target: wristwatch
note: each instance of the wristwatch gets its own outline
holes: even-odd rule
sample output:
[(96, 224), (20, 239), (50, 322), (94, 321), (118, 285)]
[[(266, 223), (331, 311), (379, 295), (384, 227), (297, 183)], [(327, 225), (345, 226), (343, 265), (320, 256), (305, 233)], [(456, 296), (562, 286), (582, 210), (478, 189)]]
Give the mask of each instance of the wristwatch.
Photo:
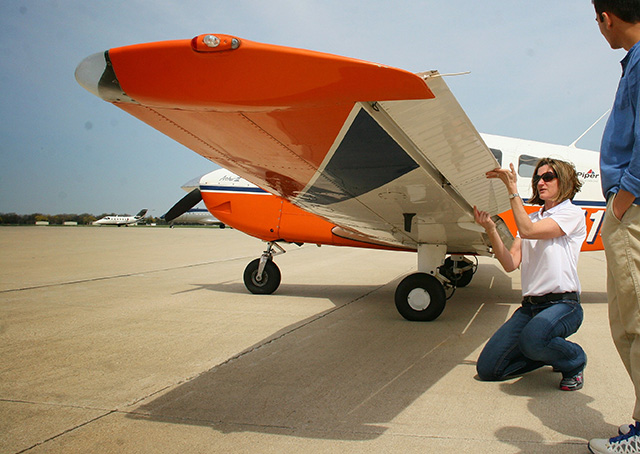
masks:
[(509, 195), (509, 199), (513, 199), (517, 197), (519, 198), (520, 197), (518, 193), (513, 193)]

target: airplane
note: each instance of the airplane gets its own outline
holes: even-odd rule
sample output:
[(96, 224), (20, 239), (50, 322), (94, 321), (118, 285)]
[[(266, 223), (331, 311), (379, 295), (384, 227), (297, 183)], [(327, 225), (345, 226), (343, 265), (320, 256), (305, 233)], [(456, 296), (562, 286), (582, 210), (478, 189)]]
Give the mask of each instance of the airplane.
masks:
[(551, 156), (574, 161), (585, 184), (578, 203), (584, 207), (589, 233), (582, 250), (603, 249), (599, 233), (605, 206), (600, 190), (597, 153), (585, 150), (503, 137), (479, 134), (437, 71), (413, 73), (384, 65), (324, 53), (254, 42), (229, 35), (204, 34), (189, 40), (166, 41), (114, 48), (87, 57), (76, 68), (76, 80), (86, 89), (237, 175), (238, 181), (227, 175), (224, 186), (204, 177), (196, 188), (169, 211), (184, 212), (202, 198), (210, 212), (224, 223), (268, 242), (266, 250), (244, 270), (244, 282), (252, 293), (273, 293), (282, 279), (273, 257), (284, 250), (280, 243), (309, 243), (417, 252), (417, 272), (405, 277), (396, 288), (394, 300), (399, 313), (408, 320), (433, 321), (444, 311), (447, 290), (469, 284), (477, 265), (468, 257), (493, 254), (485, 231), (474, 222), (473, 206), (491, 214), (507, 247), (512, 243), (515, 232), (508, 196), (501, 182), (484, 178), (486, 172), (509, 162), (517, 163), (520, 191), (524, 195), (538, 157)]
[(189, 210), (180, 215), (169, 222), (171, 229), (177, 224), (193, 224), (212, 225), (216, 225), (221, 228), (225, 228), (227, 226), (216, 218), (205, 208), (197, 208), (197, 207)]
[(133, 216), (109, 215), (97, 220), (92, 223), (94, 225), (115, 225), (119, 227), (133, 225), (137, 224), (142, 221), (144, 217), (148, 210), (143, 208), (137, 215)]
[[(261, 257), (250, 262), (242, 275), (246, 288), (254, 294), (270, 294), (276, 291), (281, 281), (281, 272), (273, 260), (274, 256), (286, 252), (280, 243), (299, 244), (308, 243), (414, 251), (413, 250), (393, 247), (384, 248), (379, 245), (356, 243), (335, 234), (338, 230), (336, 226), (313, 214), (300, 209), (285, 200), (266, 191), (225, 169), (221, 168), (206, 174), (184, 199), (192, 199), (187, 202), (180, 201), (169, 211), (176, 215), (188, 208), (189, 204), (204, 200), (208, 210), (223, 223), (269, 243), (268, 249)], [(491, 150), (500, 166), (514, 161), (519, 175), (518, 188), (521, 195), (530, 192), (532, 175), (538, 158), (542, 156), (552, 156), (569, 161), (576, 158), (577, 152), (582, 154), (578, 173), (583, 183), (583, 188), (573, 201), (577, 205), (583, 207), (587, 219), (588, 233), (581, 249), (585, 251), (602, 250), (602, 245), (599, 233), (603, 219), (605, 204), (601, 196), (599, 176), (593, 169), (598, 163), (598, 152), (582, 150), (572, 146), (560, 146), (525, 140), (482, 134), (486, 143), (491, 145)], [(470, 283), (478, 265), (463, 256), (451, 256), (438, 269), (439, 274), (447, 278), (449, 287), (465, 287)], [(515, 235), (517, 228), (510, 212), (501, 213), (511, 233)], [(529, 213), (540, 208), (530, 205), (525, 207)], [(276, 234), (272, 225), (278, 225)]]
[[(190, 208), (186, 210), (182, 210), (178, 213), (171, 210), (160, 217), (168, 222), (169, 222), (170, 228), (173, 228), (175, 224), (192, 224), (217, 225), (221, 228), (226, 228), (225, 224), (216, 219), (206, 208), (195, 207), (202, 198), (198, 198), (193, 200), (193, 203), (190, 203)], [(198, 187), (200, 179), (200, 177), (191, 180), (181, 186), (181, 188), (187, 192), (187, 198), (189, 200), (194, 196), (189, 196), (188, 194)], [(167, 219), (167, 214), (170, 217)]]

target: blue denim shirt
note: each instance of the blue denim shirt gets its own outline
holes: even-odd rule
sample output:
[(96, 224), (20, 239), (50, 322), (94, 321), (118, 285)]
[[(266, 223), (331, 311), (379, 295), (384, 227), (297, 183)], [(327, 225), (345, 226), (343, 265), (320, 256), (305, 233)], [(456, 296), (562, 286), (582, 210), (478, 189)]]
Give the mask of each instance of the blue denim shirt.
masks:
[(600, 157), (601, 179), (603, 193), (606, 199), (612, 193), (616, 193), (621, 189), (626, 190), (636, 196), (635, 204), (640, 204), (640, 59), (640, 42), (637, 42), (629, 51), (621, 63), (623, 72), (616, 95), (613, 107), (602, 138)]

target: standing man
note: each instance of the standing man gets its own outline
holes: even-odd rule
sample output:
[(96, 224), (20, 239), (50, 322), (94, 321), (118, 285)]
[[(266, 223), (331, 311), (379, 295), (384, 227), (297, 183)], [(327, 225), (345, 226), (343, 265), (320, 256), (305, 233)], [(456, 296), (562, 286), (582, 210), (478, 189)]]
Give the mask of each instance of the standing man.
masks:
[(634, 384), (636, 397), (633, 415), (634, 423), (620, 427), (619, 436), (608, 439), (594, 439), (589, 442), (589, 450), (594, 453), (640, 453), (640, 109), (640, 0), (592, 0), (596, 13), (596, 20), (602, 34), (613, 49), (624, 48), (628, 53), (622, 61), (622, 75), (612, 110), (603, 135), (600, 162), (603, 193), (608, 202), (602, 234), (607, 262), (607, 288), (610, 326), (613, 339), (622, 360)]

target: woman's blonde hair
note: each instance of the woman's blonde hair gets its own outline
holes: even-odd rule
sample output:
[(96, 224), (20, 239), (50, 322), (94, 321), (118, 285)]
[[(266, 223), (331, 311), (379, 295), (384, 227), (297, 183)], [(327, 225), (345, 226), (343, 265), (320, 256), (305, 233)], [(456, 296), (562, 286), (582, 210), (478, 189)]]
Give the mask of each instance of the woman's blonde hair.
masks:
[[(558, 194), (554, 201), (562, 202), (568, 199), (572, 200), (582, 187), (582, 182), (579, 181), (575, 167), (572, 163), (552, 158), (541, 158), (536, 165), (533, 175), (537, 175), (539, 168), (545, 165), (550, 166), (557, 177), (558, 183)], [(538, 185), (532, 178), (532, 197), (528, 202), (531, 204), (544, 205), (544, 201), (540, 197), (538, 191)]]

